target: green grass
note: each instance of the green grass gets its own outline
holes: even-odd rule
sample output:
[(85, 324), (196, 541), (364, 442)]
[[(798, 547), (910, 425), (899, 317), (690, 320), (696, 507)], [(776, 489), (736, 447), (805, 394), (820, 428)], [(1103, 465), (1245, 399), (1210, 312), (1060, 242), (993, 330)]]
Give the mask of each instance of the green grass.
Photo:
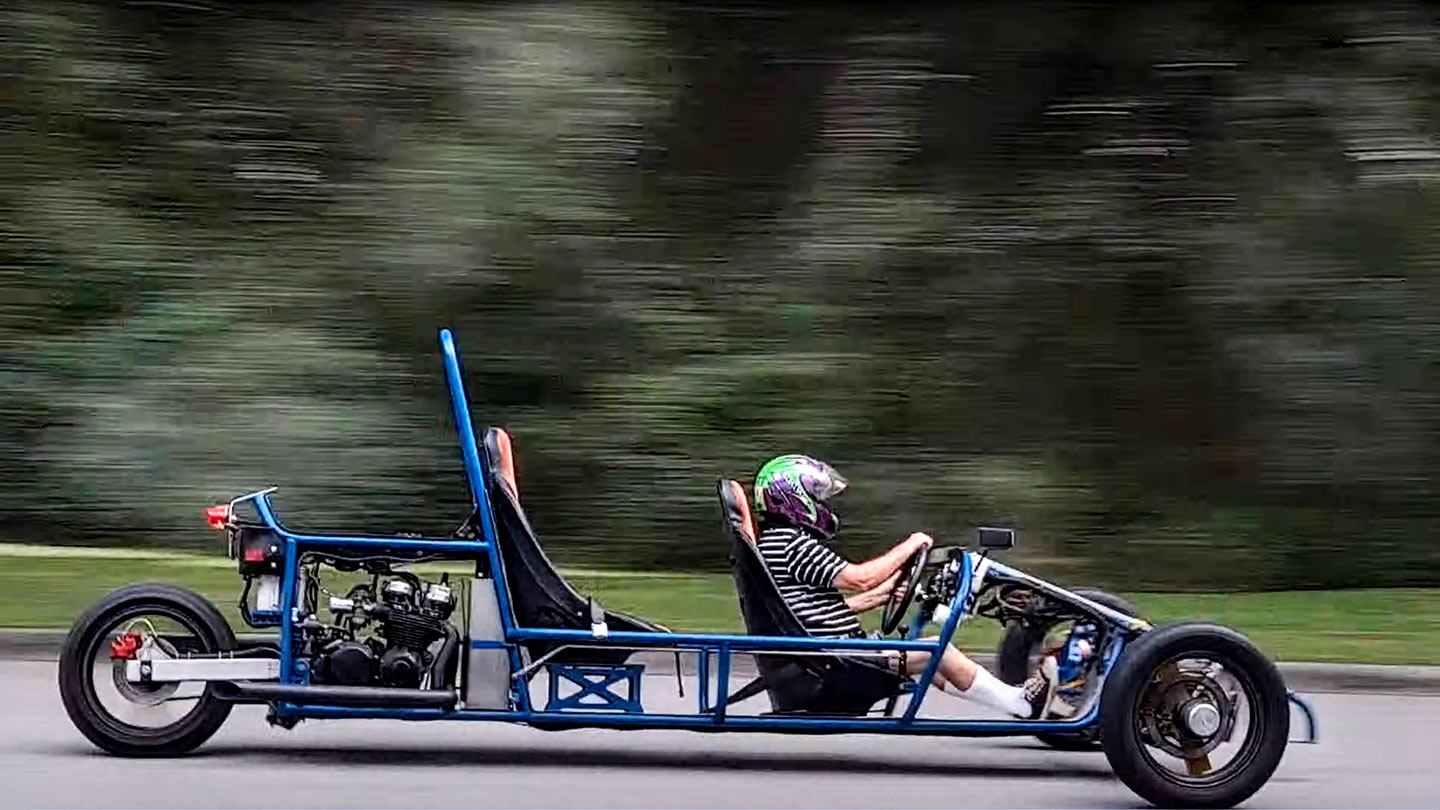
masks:
[[(1153, 622), (1200, 618), (1231, 625), (1250, 635), (1263, 649), (1281, 660), (1440, 664), (1440, 590), (1399, 589), (1231, 594), (1127, 593)], [(213, 600), (236, 626), (240, 624), (234, 605), (241, 582), (228, 562), (220, 559), (174, 555), (151, 558), (107, 558), (0, 556), (0, 628), (57, 628), (66, 626), (89, 604), (110, 589), (136, 581), (166, 581), (190, 587)], [(581, 571), (571, 573), (572, 583), (610, 607), (650, 618), (673, 628), (694, 631), (739, 631), (740, 622), (731, 579), (727, 574), (658, 574)], [(961, 632), (961, 647), (981, 651), (993, 649), (999, 632), (992, 622), (980, 621)]]

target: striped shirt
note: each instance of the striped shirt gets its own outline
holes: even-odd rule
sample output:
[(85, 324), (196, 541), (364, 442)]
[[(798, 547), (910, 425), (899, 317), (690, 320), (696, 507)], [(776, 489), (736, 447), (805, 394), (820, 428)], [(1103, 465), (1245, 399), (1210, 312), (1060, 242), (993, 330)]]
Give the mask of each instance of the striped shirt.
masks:
[(764, 529), (757, 540), (757, 547), (782, 596), (810, 635), (818, 637), (851, 637), (863, 635), (858, 615), (845, 603), (842, 593), (831, 584), (847, 561), (820, 541), (815, 535), (802, 529), (786, 526), (772, 526)]

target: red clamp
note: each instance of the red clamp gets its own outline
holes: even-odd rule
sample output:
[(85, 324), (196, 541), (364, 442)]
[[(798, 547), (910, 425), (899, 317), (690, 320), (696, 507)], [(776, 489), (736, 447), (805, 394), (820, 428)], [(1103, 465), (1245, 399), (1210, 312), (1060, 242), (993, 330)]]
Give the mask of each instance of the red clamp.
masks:
[(127, 632), (119, 635), (111, 642), (110, 651), (111, 660), (130, 660), (135, 658), (142, 641), (141, 633), (136, 632)]

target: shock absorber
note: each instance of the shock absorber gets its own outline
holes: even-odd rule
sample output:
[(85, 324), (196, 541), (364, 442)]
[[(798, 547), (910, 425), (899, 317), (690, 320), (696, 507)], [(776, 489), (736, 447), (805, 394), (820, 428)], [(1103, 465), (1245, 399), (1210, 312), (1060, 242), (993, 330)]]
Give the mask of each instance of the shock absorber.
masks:
[(1087, 663), (1093, 655), (1096, 632), (1094, 625), (1086, 623), (1073, 626), (1059, 657), (1058, 677), (1061, 689), (1082, 687)]

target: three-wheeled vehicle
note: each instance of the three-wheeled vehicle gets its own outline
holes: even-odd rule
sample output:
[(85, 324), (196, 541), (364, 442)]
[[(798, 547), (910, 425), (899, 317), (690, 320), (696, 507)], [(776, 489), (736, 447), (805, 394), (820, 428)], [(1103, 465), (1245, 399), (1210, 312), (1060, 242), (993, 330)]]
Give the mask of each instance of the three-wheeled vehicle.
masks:
[[(196, 748), (216, 732), (236, 703), (267, 704), (271, 723), (288, 728), (305, 718), (506, 721), (550, 730), (589, 727), (815, 734), (842, 733), (959, 736), (1035, 735), (1060, 749), (1103, 749), (1118, 776), (1141, 797), (1164, 806), (1233, 806), (1259, 789), (1276, 769), (1288, 742), (1290, 700), (1303, 707), (1313, 740), (1313, 716), (1287, 689), (1276, 667), (1238, 632), (1199, 622), (1153, 628), (1122, 600), (1099, 591), (1060, 588), (994, 560), (989, 554), (1015, 544), (1009, 529), (980, 529), (977, 546), (922, 550), (907, 561), (882, 618), (883, 636), (851, 639), (810, 638), (782, 598), (754, 546), (756, 531), (741, 484), (723, 479), (717, 487), (746, 635), (677, 632), (603, 607), (572, 588), (546, 557), (522, 507), (509, 436), (489, 427), (477, 443), (453, 337), (442, 329), (439, 342), (472, 501), (472, 512), (453, 537), (384, 537), (297, 533), (280, 524), (266, 489), (207, 510), (210, 526), (225, 531), (244, 586), (238, 605), (246, 625), (266, 633), (237, 637), (215, 606), (195, 593), (165, 584), (120, 587), (77, 619), (59, 661), (59, 685), (65, 708), (77, 728), (101, 749), (123, 756), (173, 756)], [(1058, 655), (1068, 716), (1054, 719), (958, 719), (920, 711), (950, 698), (927, 700), (941, 655), (933, 654), (919, 678), (901, 677), (888, 661), (905, 650), (938, 653), (971, 615), (1007, 624), (996, 669), (1012, 683), (1024, 678), (1043, 655)], [(641, 692), (671, 655), (680, 698), (648, 699)]]

